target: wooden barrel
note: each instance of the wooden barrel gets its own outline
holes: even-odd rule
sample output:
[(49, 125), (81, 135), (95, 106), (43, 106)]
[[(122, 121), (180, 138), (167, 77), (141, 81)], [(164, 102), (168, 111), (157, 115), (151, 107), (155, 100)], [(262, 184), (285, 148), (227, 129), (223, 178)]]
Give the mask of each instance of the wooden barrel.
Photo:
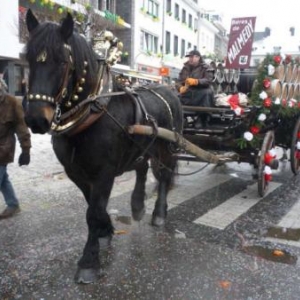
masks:
[(298, 65), (294, 64), (296, 65), (293, 65), (292, 70), (292, 76), (291, 81), (292, 83), (296, 83), (297, 82), (298, 74)]
[(292, 82), (293, 68), (292, 64), (286, 64), (285, 67), (285, 82), (289, 83)]
[(283, 99), (287, 100), (288, 94), (288, 83), (284, 82), (282, 85), (282, 92), (280, 98)]
[(299, 83), (300, 83), (300, 66), (297, 66), (297, 77), (296, 82)]
[(300, 85), (299, 83), (295, 83), (294, 88), (294, 98), (299, 101), (300, 99)]
[(287, 99), (290, 100), (294, 98), (294, 94), (295, 84), (293, 83), (289, 83), (287, 84), (288, 86), (288, 92)]
[(280, 98), (282, 94), (282, 82), (278, 79), (274, 79), (271, 81), (271, 85), (270, 88), (266, 90), (267, 93), (269, 97), (278, 97)]
[(277, 79), (278, 79), (283, 82), (285, 79), (285, 69), (284, 65), (281, 64), (275, 68), (274, 78)]

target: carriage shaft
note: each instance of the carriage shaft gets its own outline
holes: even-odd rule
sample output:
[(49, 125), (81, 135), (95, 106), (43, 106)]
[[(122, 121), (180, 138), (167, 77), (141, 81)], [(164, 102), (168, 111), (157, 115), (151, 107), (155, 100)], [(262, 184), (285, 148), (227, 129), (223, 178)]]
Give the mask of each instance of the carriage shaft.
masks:
[[(129, 126), (128, 131), (130, 134), (134, 134), (152, 136), (156, 134), (160, 138), (173, 142), (182, 149), (189, 153), (198, 157), (206, 162), (217, 164), (222, 162), (219, 157), (198, 147), (190, 142), (184, 138), (178, 133), (164, 128), (159, 127), (154, 130), (151, 126), (137, 125)], [(157, 129), (157, 134), (156, 132)]]

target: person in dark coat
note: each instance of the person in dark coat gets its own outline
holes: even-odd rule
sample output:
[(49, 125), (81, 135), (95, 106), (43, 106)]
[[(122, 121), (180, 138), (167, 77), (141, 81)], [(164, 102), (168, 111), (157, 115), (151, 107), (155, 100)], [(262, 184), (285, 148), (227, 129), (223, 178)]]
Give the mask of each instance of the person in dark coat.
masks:
[[(182, 104), (185, 105), (207, 107), (214, 107), (214, 94), (212, 84), (214, 76), (214, 72), (209, 65), (204, 62), (200, 53), (198, 50), (192, 50), (186, 56), (188, 60), (184, 65), (181, 71), (180, 70), (178, 81), (176, 86), (180, 94), (179, 96)], [(196, 123), (197, 127), (206, 126), (208, 119), (208, 114), (201, 114)]]
[(7, 87), (3, 79), (0, 79), (0, 154), (0, 190), (2, 193), (7, 207), (5, 209), (0, 215), (0, 219), (11, 217), (20, 211), (19, 199), (17, 198), (13, 187), (7, 172), (7, 165), (14, 161), (16, 142), (16, 134), (22, 150), (19, 159), (19, 164), (20, 166), (29, 164), (30, 160), (31, 136), (24, 119), (24, 114), (21, 102), (13, 96), (7, 93)]

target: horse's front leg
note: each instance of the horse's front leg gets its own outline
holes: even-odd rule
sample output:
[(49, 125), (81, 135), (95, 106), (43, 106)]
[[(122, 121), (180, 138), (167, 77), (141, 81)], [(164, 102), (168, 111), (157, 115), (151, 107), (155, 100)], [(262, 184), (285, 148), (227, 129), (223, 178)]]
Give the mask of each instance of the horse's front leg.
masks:
[[(78, 262), (78, 268), (75, 277), (76, 282), (81, 283), (90, 283), (98, 280), (100, 272), (99, 243), (99, 239), (103, 241), (107, 245), (110, 243), (114, 230), (111, 220), (106, 210), (109, 198), (115, 177), (109, 177), (106, 173), (104, 177), (101, 177), (96, 180), (91, 181), (90, 185), (81, 185), (84, 194), (88, 203), (88, 209), (87, 207), (86, 217), (88, 228), (88, 238), (82, 256)], [(87, 186), (89, 187), (87, 191)]]
[(143, 161), (136, 169), (136, 180), (134, 189), (131, 198), (131, 207), (133, 219), (137, 221), (140, 221), (143, 217), (145, 213), (145, 209), (144, 202), (146, 194), (145, 193), (145, 187), (147, 178), (147, 174), (149, 166), (148, 161)]

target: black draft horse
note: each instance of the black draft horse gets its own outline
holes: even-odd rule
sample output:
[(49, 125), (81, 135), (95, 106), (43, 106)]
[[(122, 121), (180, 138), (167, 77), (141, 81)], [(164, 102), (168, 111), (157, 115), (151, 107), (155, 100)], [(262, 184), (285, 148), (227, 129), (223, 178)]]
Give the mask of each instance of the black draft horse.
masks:
[[(100, 269), (99, 250), (99, 238), (109, 243), (114, 231), (112, 223), (106, 209), (115, 178), (124, 172), (136, 170), (136, 182), (131, 198), (131, 207), (133, 218), (139, 222), (145, 213), (144, 203), (146, 178), (150, 159), (153, 173), (158, 182), (158, 194), (152, 217), (152, 226), (163, 226), (167, 213), (167, 195), (172, 182), (177, 162), (172, 152), (170, 142), (150, 136), (129, 135), (126, 128), (137, 123), (137, 105), (129, 93), (106, 93), (105, 104), (100, 104), (100, 117), (83, 130), (76, 130), (71, 134), (63, 131), (53, 134), (53, 149), (68, 176), (82, 192), (88, 204), (86, 215), (88, 230), (88, 238), (79, 262), (75, 278), (77, 282), (88, 283), (96, 280)], [(30, 71), (29, 78), (28, 104), (25, 119), (33, 133), (45, 134), (60, 125), (60, 117), (66, 115), (70, 118), (61, 127), (67, 126), (81, 117), (82, 107), (93, 107), (89, 104), (79, 106), (89, 97), (98, 81), (99, 68), (106, 62), (101, 61), (85, 38), (74, 30), (74, 21), (69, 13), (60, 24), (49, 22), (40, 23), (30, 9), (26, 16), (26, 22), (29, 33), (29, 39), (25, 49)], [(145, 113), (153, 119), (158, 126), (181, 133), (182, 129), (182, 111), (179, 99), (167, 86), (156, 85), (147, 88), (136, 90)], [(148, 121), (143, 117), (140, 124), (144, 124)]]

